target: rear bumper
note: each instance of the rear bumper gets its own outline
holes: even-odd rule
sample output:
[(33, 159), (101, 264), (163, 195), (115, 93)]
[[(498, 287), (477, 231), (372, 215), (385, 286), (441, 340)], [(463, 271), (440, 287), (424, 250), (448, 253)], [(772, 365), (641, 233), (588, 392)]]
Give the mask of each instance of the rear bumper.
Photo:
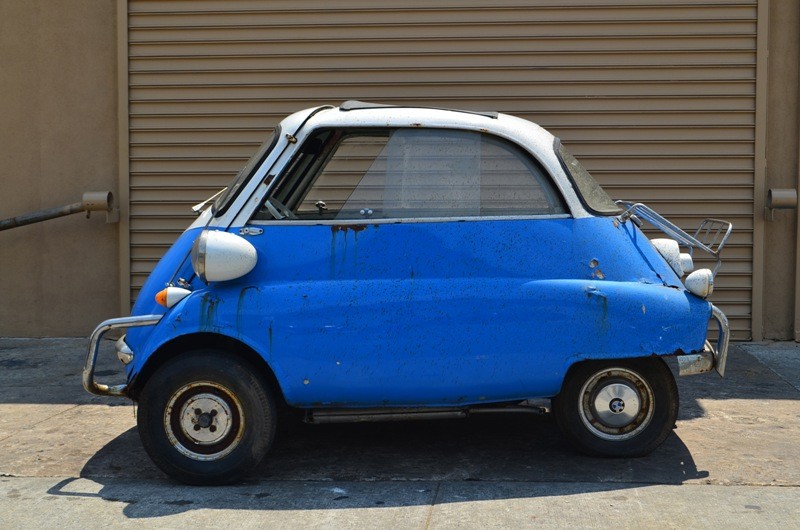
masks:
[(724, 377), (730, 338), (730, 332), (728, 320), (724, 313), (718, 308), (712, 304), (712, 319), (716, 321), (718, 329), (718, 334), (716, 345), (712, 345), (708, 340), (705, 343), (705, 347), (703, 352), (697, 354), (681, 355), (677, 357), (680, 376), (704, 373), (716, 369), (720, 376)]
[(163, 315), (142, 315), (129, 317), (110, 319), (103, 322), (96, 327), (91, 336), (83, 374), (83, 385), (86, 391), (92, 394), (110, 396), (122, 396), (126, 395), (127, 384), (110, 386), (95, 381), (94, 376), (95, 367), (98, 355), (100, 338), (110, 330), (154, 325), (159, 322)]

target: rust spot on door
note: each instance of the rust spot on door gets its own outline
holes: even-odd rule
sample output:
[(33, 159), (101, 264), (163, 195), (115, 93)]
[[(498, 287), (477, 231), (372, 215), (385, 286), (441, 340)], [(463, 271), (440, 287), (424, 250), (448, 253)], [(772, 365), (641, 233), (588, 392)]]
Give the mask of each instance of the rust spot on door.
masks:
[(332, 233), (335, 234), (338, 232), (343, 232), (352, 231), (357, 233), (362, 231), (366, 229), (368, 225), (362, 224), (357, 224), (355, 225), (332, 225), (331, 228)]

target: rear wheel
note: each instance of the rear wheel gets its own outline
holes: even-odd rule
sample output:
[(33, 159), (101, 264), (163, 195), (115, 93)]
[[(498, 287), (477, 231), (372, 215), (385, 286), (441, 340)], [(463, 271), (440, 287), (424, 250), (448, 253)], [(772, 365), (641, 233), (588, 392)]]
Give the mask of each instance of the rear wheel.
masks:
[(654, 450), (667, 438), (677, 419), (679, 401), (677, 387), (672, 373), (660, 357), (609, 361), (591, 361), (578, 364), (571, 368), (566, 377), (560, 393), (553, 401), (554, 415), (565, 437), (578, 449), (587, 454), (599, 456), (629, 457), (646, 455)]
[(156, 371), (141, 391), (137, 420), (139, 432), (144, 448), (157, 466), (170, 476), (182, 482), (199, 485), (227, 484), (237, 481), (258, 465), (270, 447), (274, 435), (276, 414), (274, 401), (269, 390), (250, 365), (220, 352), (204, 350), (186, 353), (172, 359)]

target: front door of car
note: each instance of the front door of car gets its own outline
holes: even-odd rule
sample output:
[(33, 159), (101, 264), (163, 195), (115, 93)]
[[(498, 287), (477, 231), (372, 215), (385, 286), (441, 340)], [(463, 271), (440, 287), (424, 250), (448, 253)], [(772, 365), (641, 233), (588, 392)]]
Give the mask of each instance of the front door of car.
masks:
[(328, 129), (315, 132), (303, 143), (252, 222), (265, 231), (253, 240), (260, 254), (259, 310), (269, 314), (269, 356), (290, 404), (317, 407), (328, 405), (370, 406), (439, 405), (497, 401), (528, 395), (536, 388), (553, 384), (541, 368), (535, 345), (537, 335), (547, 332), (541, 304), (524, 285), (555, 273), (551, 258), (569, 238), (571, 218), (544, 170), (530, 155), (511, 143), (484, 133), (446, 129)]

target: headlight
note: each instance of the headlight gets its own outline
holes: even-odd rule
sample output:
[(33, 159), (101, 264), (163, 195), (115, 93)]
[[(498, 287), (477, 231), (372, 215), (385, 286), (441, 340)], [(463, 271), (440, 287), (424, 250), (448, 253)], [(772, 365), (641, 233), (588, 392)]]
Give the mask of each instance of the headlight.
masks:
[(115, 346), (118, 358), (122, 363), (126, 365), (133, 361), (134, 355), (132, 351), (125, 341), (125, 334), (119, 339), (118, 339)]
[(693, 260), (691, 255), (687, 253), (680, 253), (679, 257), (682, 270), (684, 274), (692, 272), (694, 268)]
[(707, 269), (700, 269), (693, 272), (686, 278), (685, 283), (687, 290), (700, 297), (705, 298), (709, 296), (713, 293), (713, 274), (711, 270)]
[(255, 266), (257, 262), (257, 255), (256, 250), (251, 243), (239, 236), (223, 231), (203, 230), (194, 243), (191, 254), (192, 265), (195, 272), (204, 283), (236, 279), (250, 272)]

